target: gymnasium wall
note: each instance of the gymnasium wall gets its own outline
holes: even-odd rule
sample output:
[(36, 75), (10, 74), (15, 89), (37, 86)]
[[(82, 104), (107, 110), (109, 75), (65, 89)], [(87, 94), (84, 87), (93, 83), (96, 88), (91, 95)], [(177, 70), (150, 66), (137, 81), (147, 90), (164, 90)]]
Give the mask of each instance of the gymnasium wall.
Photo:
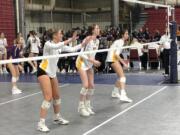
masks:
[[(67, 14), (54, 13), (53, 16), (53, 23), (51, 20), (51, 14), (46, 12), (47, 13), (39, 13), (33, 12), (35, 13), (30, 12), (32, 13), (26, 13), (26, 24), (25, 22), (26, 28), (26, 32), (31, 31), (29, 30), (34, 30), (38, 31), (39, 27), (46, 27), (46, 29), (53, 28), (57, 28), (62, 29), (66, 31), (67, 31), (73, 28), (78, 27), (82, 28), (83, 27), (83, 23), (81, 14), (71, 14), (65, 13)], [(103, 29), (111, 24), (111, 16), (109, 12), (109, 14), (105, 13), (97, 13), (99, 14), (94, 13), (92, 14), (88, 14), (91, 16), (86, 18), (87, 20), (87, 21), (86, 25), (88, 26), (92, 24), (96, 23), (100, 25), (101, 29)]]
[(14, 38), (15, 40), (16, 30), (16, 26), (15, 26), (16, 24), (15, 19), (16, 21), (15, 14), (15, 7), (14, 0), (0, 0), (0, 34), (1, 32), (5, 33), (5, 35), (8, 41), (8, 45), (12, 45), (13, 43)]
[[(65, 13), (53, 12), (52, 17), (51, 19), (51, 15), (50, 11), (48, 12), (44, 12), (26, 11), (25, 19), (26, 21), (25, 25), (26, 29), (26, 33), (29, 31), (33, 29), (37, 31), (39, 28), (40, 27), (46, 27), (46, 29), (53, 28), (60, 28), (66, 31), (67, 31), (73, 28), (74, 27), (83, 27), (84, 23), (83, 22), (83, 17), (81, 13), (71, 14), (73, 13)], [(73, 7), (76, 8), (82, 9), (85, 8), (93, 8), (106, 7), (110, 7), (111, 5), (110, 0), (94, 0), (90, 1), (84, 0), (72, 0), (74, 1), (66, 0), (56, 0), (56, 7), (69, 8), (72, 6), (71, 2), (73, 3)], [(102, 13), (87, 13), (88, 15), (86, 18), (86, 25), (90, 25), (94, 23), (98, 23), (103, 30), (108, 24), (108, 27), (111, 23), (111, 13), (109, 12), (106, 12)], [(42, 3), (47, 4), (49, 4), (45, 1)], [(37, 3), (35, 4), (39, 4), (41, 3)], [(53, 19), (53, 24), (52, 22)]]
[(111, 3), (111, 0), (74, 0), (74, 7), (76, 8), (80, 8), (84, 9), (89, 8), (99, 8), (106, 7), (110, 7)]
[(69, 8), (71, 7), (71, 1), (69, 0), (56, 0), (56, 7)]

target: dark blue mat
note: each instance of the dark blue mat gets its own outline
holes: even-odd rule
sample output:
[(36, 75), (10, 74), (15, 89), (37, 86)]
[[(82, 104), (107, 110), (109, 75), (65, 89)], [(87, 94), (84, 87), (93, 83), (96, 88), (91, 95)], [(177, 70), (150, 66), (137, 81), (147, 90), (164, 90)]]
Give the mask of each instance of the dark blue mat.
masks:
[[(156, 75), (146, 74), (135, 74), (131, 73), (133, 74), (128, 74), (126, 75), (127, 79), (127, 84), (130, 85), (156, 85), (160, 83), (161, 82), (163, 82), (164, 78), (162, 75), (154, 74)], [(117, 76), (114, 74), (95, 74), (95, 83), (98, 84), (114, 84), (117, 79)], [(59, 82), (64, 83), (81, 83), (81, 82), (80, 78), (78, 74), (57, 74)], [(20, 76), (20, 82), (26, 82), (35, 83), (37, 82), (37, 78), (36, 75), (26, 74), (24, 74)], [(11, 76), (9, 75), (0, 75), (0, 82), (10, 82), (11, 80)]]

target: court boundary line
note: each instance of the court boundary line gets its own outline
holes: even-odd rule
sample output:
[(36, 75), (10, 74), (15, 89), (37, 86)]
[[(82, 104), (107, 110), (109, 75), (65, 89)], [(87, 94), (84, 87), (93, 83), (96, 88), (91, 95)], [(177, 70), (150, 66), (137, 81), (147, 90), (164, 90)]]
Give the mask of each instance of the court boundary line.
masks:
[(88, 135), (93, 132), (97, 129), (105, 125), (109, 122), (110, 122), (116, 118), (122, 115), (130, 110), (131, 110), (142, 103), (146, 101), (152, 97), (165, 90), (168, 86), (165, 86), (161, 88), (155, 92), (154, 92), (150, 95), (144, 98), (133, 105), (124, 110), (108, 119), (100, 124), (89, 130), (82, 134), (83, 135)]
[[(4, 106), (3, 105), (11, 103), (17, 101), (31, 97), (42, 93), (41, 91), (39, 92), (33, 93), (22, 97), (10, 100), (3, 102), (0, 103), (0, 106)], [(70, 85), (71, 84), (69, 84), (64, 84), (58, 87), (62, 88)]]

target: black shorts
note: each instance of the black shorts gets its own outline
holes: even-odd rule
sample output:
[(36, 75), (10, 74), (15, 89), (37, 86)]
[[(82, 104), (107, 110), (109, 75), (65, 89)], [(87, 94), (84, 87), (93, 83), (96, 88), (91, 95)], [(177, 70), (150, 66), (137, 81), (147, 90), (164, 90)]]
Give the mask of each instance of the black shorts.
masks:
[(50, 77), (49, 77), (46, 72), (42, 69), (38, 67), (37, 73), (37, 77), (39, 77), (43, 75), (47, 75), (50, 79), (54, 79)]
[(107, 62), (110, 67), (114, 62)]
[(47, 75), (47, 73), (45, 71), (38, 67), (37, 73), (37, 77), (39, 77), (43, 75)]

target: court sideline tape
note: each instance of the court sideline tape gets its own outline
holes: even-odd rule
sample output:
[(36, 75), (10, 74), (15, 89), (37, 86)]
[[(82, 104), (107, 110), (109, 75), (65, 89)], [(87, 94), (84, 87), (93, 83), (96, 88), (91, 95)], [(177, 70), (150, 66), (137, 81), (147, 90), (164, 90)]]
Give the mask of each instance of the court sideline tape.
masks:
[(144, 102), (154, 96), (163, 91), (168, 87), (166, 86), (164, 86), (164, 87), (160, 89), (148, 96), (138, 102), (124, 110), (112, 117), (100, 124), (95, 127), (84, 133), (82, 134), (84, 135), (88, 135), (97, 129), (107, 124), (107, 123), (120, 116), (132, 109), (139, 105), (140, 104)]
[[(31, 94), (18, 98), (4, 102), (0, 103), (0, 106), (4, 106), (3, 105), (17, 101), (31, 97), (35, 95), (37, 95), (43, 92), (40, 92), (42, 91)], [(62, 88), (70, 85), (68, 84), (63, 84), (65, 85), (61, 85), (60, 88)]]

